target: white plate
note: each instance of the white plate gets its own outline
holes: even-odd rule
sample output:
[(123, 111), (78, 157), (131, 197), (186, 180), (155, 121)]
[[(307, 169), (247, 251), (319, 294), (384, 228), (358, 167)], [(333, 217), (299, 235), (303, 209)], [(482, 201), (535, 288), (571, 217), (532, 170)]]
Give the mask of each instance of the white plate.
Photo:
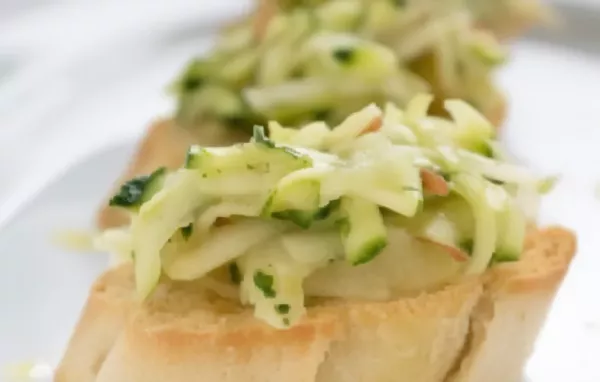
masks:
[[(113, 67), (78, 61), (64, 62), (45, 74), (52, 75), (54, 89), (47, 89), (36, 97), (27, 97), (27, 108), (20, 112), (1, 102), (0, 125), (11, 118), (30, 134), (0, 139), (0, 149), (12, 149), (11, 161), (22, 160), (26, 169), (19, 173), (13, 171), (18, 162), (8, 165), (6, 150), (0, 164), (0, 175), (12, 180), (9, 185), (0, 182), (0, 268), (4, 273), (0, 280), (0, 365), (22, 361), (42, 360), (53, 366), (60, 356), (93, 280), (106, 264), (104, 256), (67, 253), (51, 245), (50, 236), (57, 227), (89, 227), (92, 215), (109, 186), (131, 153), (135, 139), (156, 112), (169, 110), (170, 104), (158, 91), (197, 47), (195, 40), (182, 38), (183, 43), (161, 45), (159, 41), (140, 40), (98, 53), (94, 57), (103, 63), (116, 55), (123, 60)], [(510, 97), (511, 111), (508, 124), (503, 132), (504, 140), (515, 155), (539, 170), (562, 173), (564, 180), (543, 206), (542, 219), (548, 223), (561, 223), (577, 230), (580, 240), (580, 250), (549, 318), (526, 372), (532, 382), (600, 382), (600, 365), (596, 359), (600, 351), (600, 306), (597, 294), (600, 289), (600, 236), (595, 231), (600, 225), (600, 204), (594, 195), (600, 172), (594, 164), (600, 163), (600, 114), (596, 111), (600, 81), (600, 59), (593, 54), (548, 43), (531, 41), (519, 44), (514, 48), (513, 61), (499, 76)], [(43, 107), (50, 99), (56, 103)], [(32, 149), (26, 150), (25, 138)], [(86, 87), (72, 86), (84, 82)], [(0, 81), (0, 102), (3, 87)]]

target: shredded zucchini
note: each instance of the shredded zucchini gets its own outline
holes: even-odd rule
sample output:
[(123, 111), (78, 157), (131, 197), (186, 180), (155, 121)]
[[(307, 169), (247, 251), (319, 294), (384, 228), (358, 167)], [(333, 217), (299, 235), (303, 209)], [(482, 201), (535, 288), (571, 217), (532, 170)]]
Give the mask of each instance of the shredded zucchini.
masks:
[(182, 125), (192, 127), (209, 118), (250, 130), (255, 123), (265, 124), (270, 120), (276, 120), (285, 125), (296, 126), (316, 120), (322, 120), (332, 125), (338, 125), (350, 111), (360, 109), (373, 102), (381, 106), (390, 101), (403, 106), (414, 96), (422, 92), (434, 92), (439, 99), (458, 97), (467, 99), (481, 111), (488, 112), (497, 104), (497, 92), (491, 81), (491, 74), (505, 59), (506, 54), (492, 35), (477, 28), (471, 9), (461, 0), (425, 0), (400, 2), (389, 0), (327, 0), (308, 2), (289, 1), (271, 17), (245, 22), (221, 36), (214, 49), (202, 58), (196, 59), (185, 69), (173, 87), (178, 100), (178, 119)]
[[(453, 119), (432, 118), (428, 113), (431, 96), (421, 95), (410, 102), (405, 110), (389, 104), (384, 111), (372, 104), (350, 115), (334, 129), (322, 121), (294, 129), (270, 122), (271, 137), (267, 137), (263, 126), (255, 126), (251, 142), (220, 148), (191, 147), (183, 168), (169, 174), (130, 210), (133, 224), (128, 228), (105, 232), (96, 242), (102, 249), (116, 252), (123, 258), (131, 258), (135, 265), (137, 289), (142, 299), (151, 293), (163, 272), (176, 281), (207, 278), (219, 294), (231, 296), (231, 290), (238, 290), (241, 303), (254, 306), (257, 317), (278, 328), (288, 328), (303, 317), (305, 295), (386, 299), (398, 292), (415, 291), (447, 282), (461, 273), (476, 274), (484, 272), (493, 262), (518, 260), (523, 246), (528, 213), (522, 209), (518, 196), (524, 193), (535, 199), (549, 187), (549, 182), (516, 165), (486, 156), (481, 147), (495, 142), (489, 122), (464, 102), (448, 101), (447, 106)], [(230, 283), (213, 279), (213, 273), (220, 270), (230, 275)], [(339, 277), (358, 277), (340, 281)]]

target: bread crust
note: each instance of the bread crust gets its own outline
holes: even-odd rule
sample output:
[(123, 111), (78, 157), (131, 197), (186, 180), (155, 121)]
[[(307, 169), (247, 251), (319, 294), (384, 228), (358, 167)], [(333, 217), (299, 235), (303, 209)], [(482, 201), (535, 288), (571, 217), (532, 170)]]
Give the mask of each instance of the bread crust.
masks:
[[(89, 357), (97, 357), (105, 349), (92, 341), (100, 332), (89, 321), (100, 322), (110, 315), (95, 308), (94, 288), (57, 375), (57, 382), (85, 381), (108, 382), (266, 381), (331, 382), (379, 381), (444, 382), (521, 382), (522, 370), (557, 290), (577, 249), (574, 234), (561, 228), (550, 228), (529, 233), (523, 258), (519, 262), (497, 265), (481, 277), (465, 279), (436, 292), (410, 296), (387, 302), (369, 302), (325, 300), (309, 308), (307, 317), (297, 326), (287, 331), (278, 331), (255, 319), (250, 311), (216, 296), (199, 283), (163, 283), (149, 302), (138, 308), (120, 308), (131, 313), (119, 315), (123, 327), (94, 379), (81, 379), (73, 376), (94, 375), (92, 368), (85, 374), (81, 370), (94, 364)], [(131, 278), (129, 265), (106, 273), (115, 275), (107, 279)], [(131, 298), (132, 290), (122, 291), (125, 301)], [(84, 353), (84, 345), (95, 349)]]
[(554, 299), (556, 293), (568, 269), (576, 250), (576, 238), (572, 232), (559, 228), (551, 228), (543, 230), (531, 232), (526, 239), (524, 255), (521, 261), (514, 263), (507, 263), (491, 269), (483, 279), (485, 293), (472, 315), (470, 334), (465, 343), (465, 352), (456, 369), (449, 377), (448, 382), (516, 382), (521, 381), (524, 365), (532, 351), (536, 339)]
[[(339, 334), (335, 315), (325, 314), (308, 316), (302, 323), (287, 331), (277, 331), (256, 320), (248, 310), (211, 295), (200, 287), (193, 288), (193, 292), (163, 285), (165, 298), (156, 297), (127, 322), (120, 336), (99, 373), (96, 381), (118, 382), (123, 381), (244, 381), (253, 382), (288, 381), (297, 382), (314, 380), (317, 367), (322, 361), (331, 340)], [(122, 368), (123, 362), (141, 366), (145, 361), (162, 366), (156, 368), (134, 367)], [(171, 314), (176, 310), (180, 314)]]
[(113, 346), (121, 331), (124, 323), (132, 310), (137, 306), (134, 296), (134, 285), (133, 274), (130, 267), (121, 267), (108, 271), (99, 277), (90, 290), (88, 298), (79, 321), (70, 340), (65, 353), (55, 373), (55, 382), (92, 382), (96, 380), (96, 375), (103, 364), (107, 354)]

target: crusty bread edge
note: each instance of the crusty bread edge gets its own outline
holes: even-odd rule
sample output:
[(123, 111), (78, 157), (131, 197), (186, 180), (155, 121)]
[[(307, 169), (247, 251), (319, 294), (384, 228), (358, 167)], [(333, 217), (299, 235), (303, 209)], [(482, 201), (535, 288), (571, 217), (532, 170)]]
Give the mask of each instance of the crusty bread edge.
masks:
[[(482, 284), (486, 292), (472, 311), (469, 333), (464, 342), (464, 347), (452, 370), (443, 381), (448, 382), (481, 382), (483, 375), (486, 382), (517, 382), (523, 367), (558, 288), (568, 269), (576, 249), (576, 240), (573, 232), (560, 228), (550, 228), (531, 233), (528, 237), (525, 253), (526, 258), (536, 256), (534, 263), (525, 261), (497, 267), (488, 272)], [(131, 270), (126, 266), (102, 276), (93, 288), (79, 323), (56, 375), (56, 382), (86, 382), (95, 380), (80, 378), (88, 367), (88, 375), (98, 368), (97, 360), (103, 360), (109, 350), (106, 345), (100, 346), (95, 342), (99, 336), (105, 336), (106, 343), (113, 343), (121, 331), (111, 324), (112, 332), (108, 336), (102, 329), (103, 319), (124, 324), (131, 301), (126, 301), (132, 295), (125, 293), (124, 298), (117, 302), (98, 297), (99, 285), (116, 282), (115, 279), (132, 277), (125, 274)], [(328, 339), (336, 338), (330, 331)], [(501, 372), (490, 372), (490, 367)], [(511, 335), (505, 335), (508, 327)]]
[(522, 380), (524, 367), (534, 348), (535, 342), (558, 290), (567, 272), (577, 249), (576, 237), (573, 232), (559, 227), (552, 227), (529, 233), (526, 241), (523, 262), (509, 263), (493, 268), (487, 273), (484, 282), (485, 293), (472, 314), (470, 331), (462, 355), (455, 365), (454, 369), (448, 376), (446, 382), (518, 382)]
[(107, 355), (122, 329), (123, 324), (135, 306), (135, 301), (133, 297), (133, 280), (130, 266), (123, 266), (109, 270), (102, 274), (91, 287), (87, 301), (61, 361), (56, 370), (54, 378), (54, 382), (95, 382), (96, 374), (100, 369)]

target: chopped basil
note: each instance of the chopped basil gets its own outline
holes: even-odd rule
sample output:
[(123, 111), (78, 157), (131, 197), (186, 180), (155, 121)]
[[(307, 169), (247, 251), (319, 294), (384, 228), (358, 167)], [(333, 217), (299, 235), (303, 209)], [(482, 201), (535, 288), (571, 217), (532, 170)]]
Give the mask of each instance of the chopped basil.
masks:
[(190, 93), (194, 92), (200, 88), (205, 84), (207, 78), (211, 77), (213, 71), (212, 66), (208, 61), (196, 59), (191, 62), (186, 69), (182, 77), (179, 82), (179, 91), (182, 93)]
[(130, 207), (136, 207), (148, 200), (156, 192), (158, 187), (152, 187), (156, 183), (161, 183), (160, 185), (156, 184), (156, 186), (162, 185), (161, 180), (166, 173), (166, 169), (164, 167), (158, 169), (149, 175), (145, 175), (133, 178), (122, 185), (118, 193), (111, 198), (109, 202), (109, 206)]
[(355, 51), (353, 50), (355, 49), (343, 47), (345, 48), (339, 48), (334, 50), (332, 54), (335, 59), (342, 64), (346, 65), (351, 64), (355, 56)]
[(229, 265), (229, 273), (231, 281), (235, 284), (238, 285), (241, 283), (242, 279), (241, 273), (237, 263), (234, 262)]
[(286, 304), (277, 304), (276, 306), (275, 304), (275, 308), (277, 312), (278, 313), (284, 315), (284, 314), (288, 314), (290, 310), (290, 305)]
[(243, 116), (237, 115), (231, 115), (229, 116), (221, 116), (220, 118), (221, 120), (226, 126), (234, 128), (243, 128), (247, 125), (247, 121)]
[(489, 178), (487, 178), (487, 180), (496, 185), (498, 185), (502, 186), (506, 183), (505, 182)]
[(192, 92), (198, 89), (203, 85), (204, 81), (202, 78), (198, 78), (190, 77), (189, 78), (185, 78), (182, 83), (182, 90), (185, 92)]
[(474, 245), (473, 240), (465, 240), (460, 243), (460, 249), (464, 251), (466, 253), (470, 255), (472, 254), (473, 248)]
[(273, 288), (274, 281), (273, 276), (267, 274), (261, 271), (256, 271), (253, 278), (254, 283), (257, 288), (262, 291), (262, 292), (266, 298), (276, 298), (276, 292)]
[(332, 115), (332, 110), (330, 109), (320, 109), (322, 110), (318, 110), (314, 111), (313, 119), (317, 121), (325, 121), (329, 119)]
[(193, 232), (193, 223), (190, 223), (190, 224), (180, 229), (182, 237), (186, 240), (190, 237)]
[(446, 182), (450, 182), (452, 178), (452, 174), (448, 172), (444, 171), (438, 171), (437, 173), (441, 176), (443, 177)]

